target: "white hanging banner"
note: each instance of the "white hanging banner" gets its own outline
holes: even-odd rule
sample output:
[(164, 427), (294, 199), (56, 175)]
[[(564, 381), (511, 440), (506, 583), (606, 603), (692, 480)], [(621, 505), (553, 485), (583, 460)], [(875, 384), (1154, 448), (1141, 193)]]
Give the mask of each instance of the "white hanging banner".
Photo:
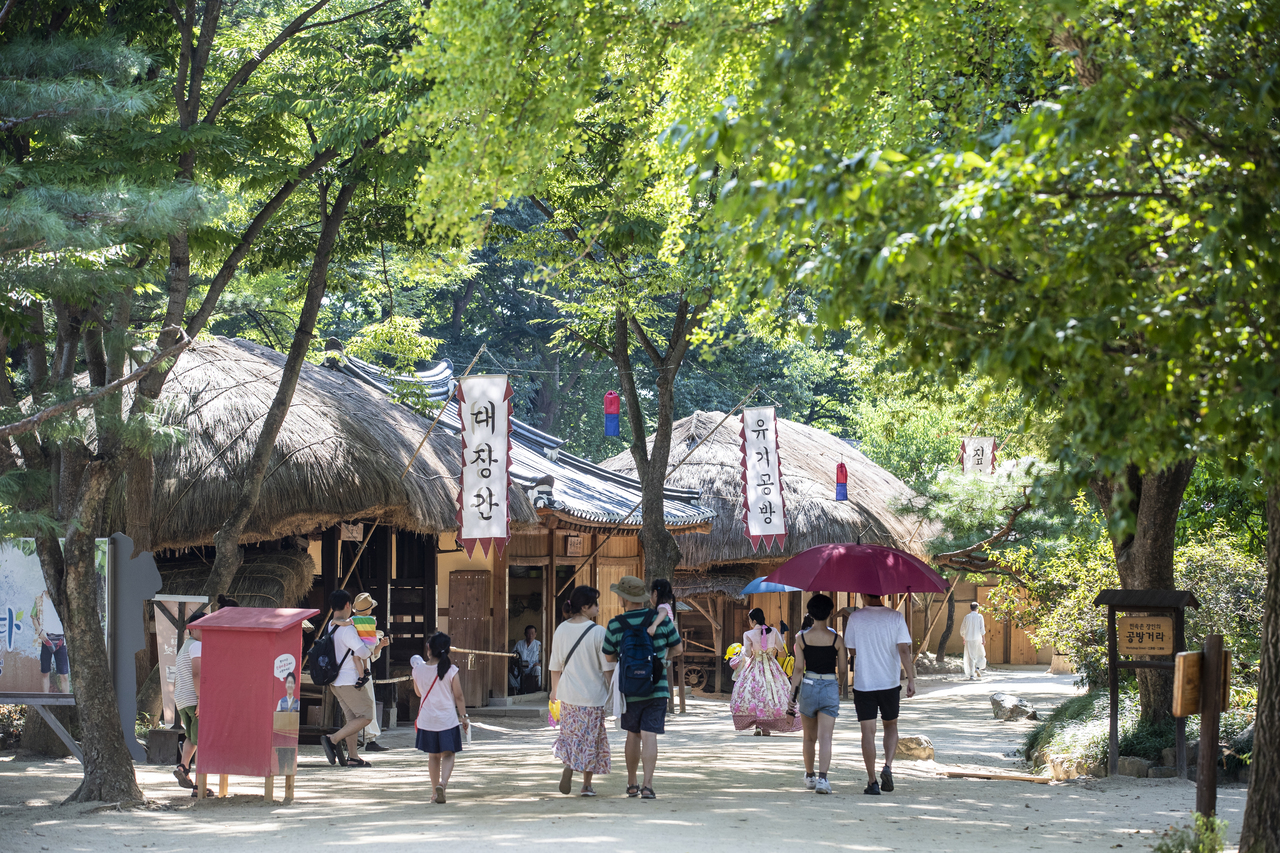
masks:
[(461, 379), (457, 393), (462, 431), (462, 463), (458, 518), (461, 529), (457, 538), (471, 558), (477, 545), (486, 556), (495, 543), (500, 555), (510, 535), (508, 496), (510, 459), (511, 403), (512, 391), (506, 375), (477, 375)]
[(961, 457), (962, 475), (993, 475), (995, 471), (996, 457), (996, 442), (994, 437), (970, 437), (962, 438), (961, 451)]
[(745, 532), (755, 551), (763, 541), (767, 553), (775, 542), (781, 552), (786, 538), (785, 505), (782, 490), (778, 442), (777, 421), (774, 406), (744, 408), (742, 419), (742, 435)]

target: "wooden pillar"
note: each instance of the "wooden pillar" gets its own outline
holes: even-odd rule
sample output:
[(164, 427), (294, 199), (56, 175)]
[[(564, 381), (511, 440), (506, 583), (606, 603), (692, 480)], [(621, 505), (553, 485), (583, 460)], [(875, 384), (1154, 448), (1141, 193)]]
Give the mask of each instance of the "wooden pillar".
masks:
[(1217, 764), (1220, 758), (1219, 741), (1223, 686), (1223, 636), (1215, 634), (1205, 636), (1201, 672), (1200, 699), (1200, 719), (1201, 725), (1197, 769), (1196, 798), (1196, 811), (1208, 818), (1215, 816), (1216, 810)]
[[(493, 580), (491, 587), (491, 610), (490, 633), (488, 650), (499, 652), (507, 652), (507, 640), (509, 601), (508, 586), (510, 541), (501, 554), (494, 557)], [(504, 658), (490, 658), (489, 694), (493, 697), (502, 698), (508, 696), (508, 668)]]
[[(1187, 743), (1186, 738), (1186, 717), (1177, 717), (1175, 721), (1175, 760), (1178, 778), (1184, 780), (1188, 778)], [(1178, 653), (1186, 651), (1185, 638), (1185, 612), (1183, 608), (1179, 608), (1174, 613), (1175, 626), (1175, 660)]]
[(546, 520), (548, 528), (547, 537), (548, 560), (543, 579), (543, 589), (542, 628), (541, 633), (543, 657), (542, 662), (543, 679), (548, 679), (547, 664), (555, 621), (554, 611), (556, 600), (557, 561), (556, 534), (558, 519), (549, 515)]
[(336, 525), (322, 532), (321, 559), (321, 572), (325, 598), (325, 607), (327, 608), (329, 596), (335, 590), (340, 579), (340, 528)]
[[(394, 535), (390, 528), (381, 525), (375, 533), (376, 540), (369, 543), (372, 548), (372, 576), (369, 586), (370, 592), (378, 603), (373, 615), (380, 621), (386, 631), (390, 632), (391, 598), (391, 579), (394, 560)], [(375, 676), (384, 679), (390, 677), (391, 654), (386, 650), (374, 666), (381, 672)]]
[(589, 578), (588, 585), (598, 590), (599, 588), (599, 581), (598, 564), (599, 556), (595, 553), (599, 547), (600, 535), (593, 533), (590, 538), (590, 553), (594, 555), (591, 559), (589, 570)]
[[(1108, 777), (1115, 777), (1118, 772), (1119, 742), (1119, 659), (1117, 649), (1116, 612), (1114, 605), (1108, 605), (1108, 622), (1107, 631), (1108, 653), (1108, 678), (1110, 705), (1109, 720), (1109, 736)], [(1205, 743), (1202, 736), (1201, 744)]]

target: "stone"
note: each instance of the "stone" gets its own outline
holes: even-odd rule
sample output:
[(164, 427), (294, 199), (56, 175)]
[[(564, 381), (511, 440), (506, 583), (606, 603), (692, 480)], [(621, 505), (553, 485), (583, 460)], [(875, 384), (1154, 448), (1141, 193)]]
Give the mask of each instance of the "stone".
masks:
[(1052, 776), (1055, 781), (1063, 781), (1080, 777), (1088, 774), (1089, 768), (1084, 760), (1071, 755), (1052, 755), (1049, 760)]
[(1096, 778), (1106, 778), (1108, 774), (1107, 762), (1100, 762), (1098, 763), (1089, 765), (1087, 769), (1087, 775)]
[(1176, 767), (1176, 749), (1171, 747), (1162, 750), (1161, 755), (1161, 764), (1165, 767)]
[(926, 761), (934, 759), (934, 748), (930, 739), (926, 736), (904, 736), (899, 739), (895, 752), (895, 759), (918, 760)]
[(1117, 773), (1121, 776), (1126, 776), (1140, 778), (1144, 778), (1148, 777), (1151, 763), (1145, 759), (1129, 756), (1121, 756), (1118, 760)]
[(1057, 675), (1066, 674), (1075, 674), (1075, 669), (1066, 655), (1055, 653), (1052, 657), (1049, 672), (1049, 674)]
[(1010, 721), (1022, 719), (1037, 719), (1034, 708), (1024, 700), (1011, 694), (995, 693), (990, 698), (994, 718), (1004, 721)]
[(1148, 768), (1148, 778), (1153, 778), (1168, 779), (1177, 777), (1177, 771), (1176, 767), (1160, 766), (1156, 766)]

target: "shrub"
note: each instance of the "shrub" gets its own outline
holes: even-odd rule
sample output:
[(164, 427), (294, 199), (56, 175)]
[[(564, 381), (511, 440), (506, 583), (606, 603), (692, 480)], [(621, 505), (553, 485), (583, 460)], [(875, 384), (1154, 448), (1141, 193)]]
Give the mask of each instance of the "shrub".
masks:
[(0, 705), (0, 740), (12, 745), (20, 740), (25, 720), (26, 705)]
[(1226, 829), (1226, 822), (1218, 818), (1209, 818), (1197, 813), (1191, 826), (1171, 828), (1159, 840), (1153, 848), (1153, 853), (1220, 853), (1225, 847), (1224, 837)]

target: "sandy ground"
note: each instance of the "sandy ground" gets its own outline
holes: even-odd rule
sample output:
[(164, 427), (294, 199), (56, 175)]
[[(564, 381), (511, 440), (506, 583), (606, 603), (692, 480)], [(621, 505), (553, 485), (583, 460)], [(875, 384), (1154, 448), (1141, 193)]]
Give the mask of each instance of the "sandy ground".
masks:
[[(939, 765), (1023, 769), (1014, 752), (1031, 723), (993, 721), (988, 696), (998, 690), (1016, 693), (1047, 709), (1074, 692), (1070, 677), (1051, 677), (1038, 668), (994, 671), (980, 684), (940, 675), (923, 681), (921, 695), (903, 705), (902, 733), (929, 735), (937, 750), (936, 763), (896, 762), (897, 790), (881, 797), (867, 797), (852, 703), (845, 703), (837, 726), (832, 780), (835, 796), (818, 796), (803, 789), (799, 734), (762, 738), (734, 732), (725, 701), (694, 700), (685, 716), (673, 717), (661, 742), (655, 801), (626, 799), (620, 733), (611, 730), (615, 772), (599, 779), (595, 800), (558, 794), (559, 764), (549, 755), (555, 732), (526, 720), (478, 716), (474, 744), (459, 759), (446, 805), (430, 805), (426, 756), (413, 750), (411, 727), (382, 736), (393, 751), (372, 756), (373, 769), (330, 768), (318, 747), (303, 747), (295, 803), (263, 803), (261, 780), (231, 779), (230, 798), (198, 803), (178, 788), (167, 767), (139, 767), (140, 784), (154, 805), (134, 810), (55, 805), (76, 786), (80, 767), (74, 760), (33, 762), (0, 756), (0, 851), (238, 850), (337, 851), (367, 844), (378, 850), (509, 850), (573, 853), (580, 851), (775, 851), (803, 844), (822, 850), (984, 853), (995, 850), (1147, 850), (1168, 825), (1185, 822), (1194, 804), (1194, 785), (1176, 780), (1115, 779), (1043, 784), (943, 778)], [(1219, 810), (1236, 840), (1245, 798), (1244, 787), (1220, 788)]]

